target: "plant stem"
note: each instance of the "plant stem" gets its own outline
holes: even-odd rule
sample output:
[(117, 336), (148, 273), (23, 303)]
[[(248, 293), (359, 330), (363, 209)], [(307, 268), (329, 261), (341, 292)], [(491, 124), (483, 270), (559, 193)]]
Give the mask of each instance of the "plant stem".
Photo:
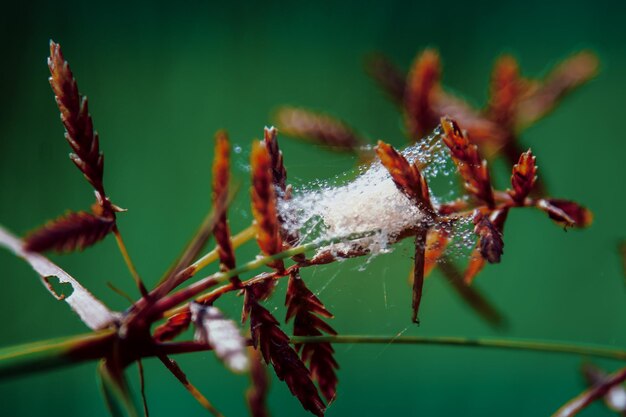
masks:
[(148, 296), (148, 292), (137, 271), (131, 259), (123, 240), (120, 231), (116, 225), (113, 230), (114, 235), (120, 251), (129, 270), (141, 294), (144, 298)]
[(573, 354), (599, 358), (626, 361), (626, 350), (617, 348), (611, 348), (603, 346), (583, 345), (561, 342), (515, 339), (492, 339), (457, 337), (444, 337), (410, 336), (401, 337), (389, 336), (347, 335), (337, 335), (333, 336), (317, 336), (313, 337), (303, 336), (291, 336), (291, 343), (323, 343), (346, 344), (390, 344), (423, 345), (458, 346), (517, 350)]
[(314, 242), (291, 248), (277, 254), (260, 257), (256, 259), (231, 270), (216, 273), (192, 284), (184, 288), (179, 291), (157, 301), (150, 307), (150, 311), (145, 316), (153, 318), (160, 316), (166, 311), (171, 309), (184, 302), (198, 295), (202, 292), (218, 284), (228, 281), (231, 277), (238, 276), (250, 271), (258, 269), (275, 261), (292, 257), (302, 253), (335, 243), (346, 241), (351, 241), (360, 239), (374, 235), (378, 231), (369, 231), (367, 232), (355, 233), (345, 236)]
[(0, 349), (0, 380), (11, 377), (66, 366), (77, 363), (102, 358), (110, 349), (112, 340), (115, 333), (112, 329), (83, 335), (48, 340), (8, 347)]
[[(231, 239), (233, 249), (236, 249), (244, 243), (255, 237), (256, 233), (256, 227), (253, 223), (245, 229), (234, 236)], [(218, 260), (218, 251), (217, 247), (216, 247), (192, 264), (193, 269), (195, 273), (212, 263)]]

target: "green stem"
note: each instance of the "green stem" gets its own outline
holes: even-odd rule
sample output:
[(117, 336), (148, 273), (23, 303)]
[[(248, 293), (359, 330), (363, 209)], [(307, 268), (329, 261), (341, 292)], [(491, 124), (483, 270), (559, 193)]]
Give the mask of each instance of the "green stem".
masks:
[[(603, 346), (534, 340), (474, 338), (463, 337), (391, 336), (344, 335), (334, 336), (291, 336), (291, 343), (371, 344), (420, 345), (484, 348), (568, 354), (622, 361), (626, 361), (626, 350)], [(39, 342), (0, 349), (0, 380), (24, 374), (42, 371), (101, 358), (110, 352), (112, 340), (116, 333), (112, 330), (61, 339)], [(182, 354), (210, 350), (210, 345), (195, 342), (174, 342), (159, 344), (139, 355), (145, 357), (159, 355)]]
[(292, 343), (322, 343), (345, 344), (390, 344), (456, 346), (490, 348), (541, 352), (548, 353), (558, 353), (571, 354), (622, 361), (626, 361), (626, 350), (617, 348), (611, 348), (603, 346), (586, 345), (560, 342), (516, 339), (490, 339), (459, 337), (439, 337), (417, 336), (394, 337), (386, 336), (351, 335), (337, 335), (335, 336), (318, 336), (314, 337), (300, 336), (291, 337)]
[(66, 366), (80, 362), (98, 359), (105, 355), (110, 348), (114, 333), (113, 329), (99, 332), (65, 338), (60, 338), (13, 346), (0, 349), (0, 380), (20, 375)]
[(289, 249), (276, 254), (260, 257), (256, 259), (231, 270), (216, 273), (192, 284), (179, 291), (157, 301), (150, 309), (146, 316), (154, 318), (184, 302), (198, 295), (209, 288), (227, 281), (232, 277), (241, 275), (245, 273), (258, 269), (271, 263), (274, 261), (289, 258), (306, 252), (312, 250), (335, 243), (357, 240), (374, 235), (378, 231), (367, 231), (369, 232), (355, 233), (349, 235), (326, 240), (313, 242)]

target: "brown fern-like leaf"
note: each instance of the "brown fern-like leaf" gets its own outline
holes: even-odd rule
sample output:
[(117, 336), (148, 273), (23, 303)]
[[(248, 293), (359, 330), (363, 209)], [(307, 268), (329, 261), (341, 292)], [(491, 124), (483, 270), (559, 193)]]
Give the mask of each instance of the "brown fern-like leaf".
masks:
[(74, 152), (70, 154), (70, 158), (101, 197), (102, 201), (106, 201), (103, 183), (103, 156), (99, 149), (99, 141), (98, 134), (94, 131), (91, 117), (89, 113), (87, 98), (79, 93), (77, 85), (69, 65), (63, 56), (60, 45), (50, 41), (50, 56), (47, 60), (51, 75), (49, 81), (55, 96), (56, 102), (61, 113), (61, 119), (66, 130), (65, 137)]
[(252, 417), (269, 417), (270, 415), (267, 404), (267, 399), (270, 381), (267, 372), (267, 368), (259, 351), (257, 349), (249, 348), (250, 370), (251, 385), (246, 392), (246, 399)]
[(508, 213), (507, 209), (493, 211), (489, 217), (484, 215), (477, 210), (474, 216), (473, 221), (475, 225), (474, 232), (479, 237), (478, 244), (479, 251), (482, 257), (490, 263), (499, 263), (503, 252), (504, 243), (502, 237), (502, 230), (504, 222)]
[(376, 148), (376, 152), (382, 163), (389, 172), (394, 182), (399, 190), (423, 210), (424, 210), (433, 218), (434, 212), (430, 199), (428, 186), (425, 177), (421, 175), (417, 162), (411, 164), (397, 151), (392, 146), (381, 141), (379, 141)]
[(356, 153), (365, 141), (351, 128), (344, 122), (328, 115), (301, 108), (291, 107), (282, 107), (277, 111), (275, 116), (278, 127), (286, 136), (291, 136), (323, 145), (339, 151), (349, 152)]
[(253, 346), (260, 351), (266, 363), (271, 364), (278, 378), (286, 383), (292, 394), (296, 396), (305, 409), (318, 416), (324, 416), (325, 406), (311, 378), (311, 374), (296, 352), (289, 344), (289, 337), (279, 328), (279, 323), (273, 315), (256, 301), (253, 295), (246, 291), (245, 307), (249, 314), (251, 334)]
[(524, 201), (531, 191), (537, 179), (537, 167), (535, 161), (536, 159), (530, 149), (520, 155), (518, 163), (513, 166), (511, 180), (512, 189), (507, 191), (513, 200), (519, 205), (523, 205)]
[(405, 121), (408, 133), (414, 141), (426, 135), (436, 127), (439, 122), (439, 116), (434, 109), (434, 102), (440, 90), (439, 80), (441, 71), (439, 54), (434, 49), (426, 49), (417, 56), (408, 74), (407, 79), (404, 96), (405, 112)]
[[(284, 200), (291, 199), (291, 187), (286, 184), (287, 177), (287, 172), (284, 164), (282, 151), (278, 147), (278, 133), (277, 129), (273, 127), (269, 128), (266, 127), (264, 131), (264, 141), (271, 159), (272, 173), (273, 183), (278, 196)], [(280, 234), (283, 241), (290, 246), (296, 245), (299, 240), (299, 233), (295, 230), (291, 230), (284, 226), (285, 222), (284, 216), (279, 212), (278, 219), (280, 226)], [(302, 254), (297, 256), (293, 259), (300, 260), (304, 260), (306, 257)]]
[[(333, 318), (332, 314), (328, 311), (320, 300), (309, 290), (297, 271), (294, 271), (289, 278), (286, 298), (287, 314), (286, 321), (294, 319), (294, 336), (320, 336), (324, 333), (335, 335), (335, 330), (325, 322), (322, 318)], [(301, 356), (303, 362), (308, 363), (312, 378), (316, 381), (322, 394), (329, 403), (335, 398), (338, 381), (336, 371), (339, 367), (334, 358), (334, 349), (330, 343), (314, 343), (312, 344), (298, 344), (294, 346)]]
[(581, 51), (564, 60), (553, 69), (544, 80), (539, 83), (533, 90), (528, 92), (519, 102), (517, 114), (517, 124), (518, 128), (523, 128), (529, 126), (552, 111), (563, 97), (575, 89), (592, 79), (598, 73), (599, 65), (598, 57), (593, 52), (587, 51)]
[(391, 62), (388, 58), (381, 54), (373, 54), (366, 59), (365, 64), (366, 71), (377, 83), (395, 104), (402, 107), (404, 103), (404, 97), (406, 85), (405, 74)]
[(25, 239), (25, 250), (35, 252), (43, 252), (49, 250), (53, 250), (59, 252), (68, 252), (76, 250), (82, 250), (96, 243), (101, 240), (115, 228), (115, 219), (110, 217), (103, 217), (80, 211), (82, 212), (70, 212), (58, 218), (47, 223), (43, 226), (30, 234)]
[(153, 337), (156, 341), (161, 342), (172, 340), (186, 330), (189, 326), (191, 322), (191, 313), (189, 309), (185, 309), (185, 310), (170, 317), (166, 322), (155, 329)]
[(442, 117), (441, 122), (444, 132), (442, 138), (444, 142), (450, 150), (453, 159), (459, 171), (465, 182), (465, 186), (466, 190), (480, 200), (484, 201), (490, 208), (494, 208), (495, 204), (487, 162), (480, 157), (477, 145), (470, 143), (468, 138), (461, 130), (455, 121), (447, 117)]
[(267, 148), (271, 161), (273, 183), (277, 189), (284, 193), (286, 190), (286, 186), (287, 172), (284, 164), (282, 151), (279, 149), (278, 140), (278, 132), (276, 128), (272, 127), (265, 127), (264, 132), (264, 142)]
[[(257, 242), (263, 253), (267, 255), (272, 255), (282, 251), (282, 241), (280, 235), (280, 228), (277, 211), (275, 191), (273, 181), (271, 157), (266, 144), (262, 142), (254, 142), (251, 155), (252, 179), (251, 197), (253, 213), (257, 227)], [(279, 260), (268, 265), (281, 271), (284, 267), (283, 262)]]
[(527, 83), (520, 77), (518, 61), (510, 55), (504, 55), (499, 57), (494, 66), (491, 78), (490, 95), (487, 113), (488, 117), (502, 127), (510, 131), (514, 126), (519, 98), (527, 88)]
[[(230, 148), (228, 136), (225, 131), (218, 131), (215, 136), (215, 153), (213, 165), (213, 204), (217, 212), (221, 212), (214, 227), (213, 232), (216, 240), (220, 262), (220, 270), (225, 271), (235, 269), (236, 263), (234, 252), (232, 245), (230, 231), (227, 219), (226, 204), (228, 197), (228, 191), (230, 172)], [(241, 284), (239, 278), (235, 276), (231, 278), (231, 282), (237, 285)]]

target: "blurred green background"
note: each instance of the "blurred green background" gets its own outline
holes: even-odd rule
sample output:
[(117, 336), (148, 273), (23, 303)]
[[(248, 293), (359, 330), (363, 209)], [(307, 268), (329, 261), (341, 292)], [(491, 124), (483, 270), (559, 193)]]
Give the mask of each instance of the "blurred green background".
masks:
[[(249, 223), (246, 165), (250, 140), (260, 136), (272, 110), (280, 104), (300, 104), (341, 116), (373, 140), (383, 138), (398, 146), (404, 143), (399, 115), (363, 71), (363, 56), (380, 50), (405, 67), (424, 46), (439, 47), (444, 63), (444, 83), (476, 104), (484, 104), (491, 65), (500, 52), (511, 52), (520, 59), (524, 74), (536, 77), (561, 58), (582, 47), (596, 50), (602, 61), (601, 75), (567, 100), (554, 113), (523, 134), (522, 142), (536, 153), (541, 174), (553, 194), (587, 204), (596, 214), (591, 230), (563, 232), (538, 211), (514, 210), (507, 224), (503, 263), (488, 267), (478, 278), (477, 284), (508, 317), (507, 331), (493, 331), (462, 304), (437, 272), (426, 282), (420, 328), (410, 324), (410, 292), (406, 279), (412, 256), (410, 245), (399, 245), (393, 253), (375, 258), (361, 271), (362, 259), (303, 273), (306, 279), (336, 315), (333, 325), (341, 333), (517, 337), (586, 342), (626, 348), (626, 291), (615, 244), (626, 235), (624, 184), (626, 65), (626, 31), (623, 2), (482, 2), (481, 7), (466, 2), (422, 4), (392, 1), (370, 5), (360, 2), (262, 3), (88, 2), (71, 0), (63, 2), (4, 2), (0, 22), (3, 61), (0, 71), (0, 223), (21, 234), (69, 209), (84, 209), (93, 201), (90, 189), (66, 157), (69, 151), (47, 81), (48, 39), (60, 42), (90, 106), (106, 158), (106, 187), (114, 202), (130, 210), (118, 219), (130, 250), (144, 279), (153, 284), (185, 243), (209, 207), (213, 131), (225, 127), (242, 151), (237, 157), (236, 174), (245, 184), (231, 213), (232, 228), (239, 231)], [(579, 370), (581, 358), (563, 355), (441, 347), (337, 345), (337, 358), (341, 366), (339, 394), (326, 415), (515, 416), (547, 416), (583, 388)], [(65, 304), (51, 298), (25, 263), (0, 250), (2, 323), (0, 346), (84, 332), (84, 327)], [(63, 416), (107, 416), (96, 382), (93, 363), (0, 383), (2, 416), (58, 415)], [(111, 237), (85, 253), (52, 258), (111, 306), (121, 310), (127, 303), (105, 286), (108, 280), (134, 295), (132, 283)], [(191, 379), (227, 416), (246, 416), (243, 394), (248, 378), (229, 374), (208, 352), (178, 358)], [(284, 138), (280, 140), (291, 181), (296, 184), (334, 176), (354, 166), (353, 159)], [(147, 394), (152, 416), (206, 414), (159, 363), (146, 360)], [(307, 416), (282, 383), (274, 381), (269, 402), (274, 416)], [(228, 296), (219, 305), (236, 317), (242, 300)], [(269, 304), (282, 317), (284, 282)], [(583, 415), (611, 415), (600, 403), (589, 408)], [(240, 260), (250, 259), (256, 252), (252, 244), (237, 253)], [(504, 182), (509, 174), (496, 164), (496, 175)], [(618, 362), (597, 362), (611, 370), (619, 366)], [(136, 384), (136, 369), (129, 372)]]

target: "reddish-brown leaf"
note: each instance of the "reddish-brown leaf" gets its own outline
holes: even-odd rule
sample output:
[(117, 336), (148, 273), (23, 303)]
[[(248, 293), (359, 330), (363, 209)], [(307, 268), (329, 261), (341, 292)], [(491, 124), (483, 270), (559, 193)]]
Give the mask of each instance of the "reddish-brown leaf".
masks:
[(265, 127), (264, 132), (264, 141), (271, 159), (272, 173), (273, 182), (277, 189), (284, 193), (286, 190), (286, 186), (287, 172), (284, 164), (282, 151), (279, 149), (278, 140), (278, 132), (276, 128), (272, 127)]
[(453, 159), (458, 168), (459, 172), (465, 181), (465, 186), (466, 190), (480, 200), (484, 201), (492, 209), (495, 204), (487, 162), (480, 157), (476, 144), (471, 144), (468, 138), (454, 121), (447, 117), (442, 117), (441, 122), (444, 132), (442, 138), (444, 142), (450, 150)]
[(448, 233), (443, 229), (432, 228), (427, 232), (426, 243), (424, 273), (424, 277), (426, 277), (430, 274), (437, 264), (439, 260), (443, 255), (450, 239)]
[(54, 250), (58, 252), (67, 252), (77, 250), (81, 250), (94, 244), (101, 240), (115, 228), (115, 219), (108, 217), (101, 217), (82, 211), (80, 212), (70, 212), (58, 218), (47, 223), (43, 226), (28, 235), (25, 240), (25, 250), (35, 252), (41, 252), (49, 250)]
[(278, 378), (286, 383), (293, 395), (297, 397), (305, 409), (318, 416), (324, 416), (325, 406), (311, 378), (311, 374), (296, 352), (289, 344), (289, 337), (279, 328), (279, 323), (270, 312), (263, 307), (255, 300), (253, 295), (246, 292), (245, 307), (248, 311), (250, 316), (250, 326), (253, 346), (260, 351), (266, 363), (271, 363)]
[(278, 127), (284, 134), (323, 145), (339, 151), (344, 151), (353, 153), (358, 151), (365, 141), (359, 136), (344, 122), (325, 114), (323, 114), (300, 108), (290, 107), (282, 107), (277, 112), (275, 117)]
[[(227, 219), (226, 203), (228, 198), (228, 190), (230, 174), (230, 148), (228, 136), (225, 131), (218, 131), (215, 136), (215, 153), (213, 165), (213, 204), (216, 208), (216, 212), (221, 212), (215, 224), (213, 231), (216, 240), (221, 270), (226, 271), (235, 268), (236, 262), (234, 252), (232, 245), (230, 231)], [(239, 285), (240, 281), (237, 276), (231, 278), (232, 283)]]
[(426, 135), (436, 127), (439, 122), (439, 115), (435, 112), (433, 104), (440, 89), (439, 81), (440, 77), (440, 63), (439, 54), (434, 50), (430, 49), (426, 49), (418, 55), (413, 63), (408, 75), (406, 84), (404, 97), (405, 111), (405, 121), (409, 135), (415, 141)]
[(161, 342), (172, 340), (186, 330), (189, 326), (191, 322), (191, 313), (188, 308), (185, 310), (172, 316), (164, 323), (156, 328), (153, 336), (156, 341)]
[(392, 146), (381, 141), (378, 141), (376, 152), (380, 159), (382, 164), (389, 172), (394, 182), (398, 189), (419, 207), (432, 217), (434, 217), (434, 211), (430, 199), (428, 186), (425, 178), (421, 174), (417, 162), (409, 164), (405, 157), (395, 150)]
[(79, 94), (78, 87), (68, 63), (64, 59), (60, 45), (50, 41), (50, 56), (47, 60), (51, 75), (49, 79), (59, 109), (61, 113), (61, 118), (66, 130), (65, 136), (73, 151), (70, 155), (71, 159), (98, 193), (102, 201), (106, 201), (103, 183), (103, 156), (99, 149), (99, 141), (98, 134), (94, 131), (91, 117), (89, 113), (87, 98)]
[(406, 82), (404, 72), (395, 66), (388, 58), (381, 54), (373, 54), (366, 59), (365, 64), (366, 71), (377, 83), (395, 104), (403, 107)]
[(486, 259), (482, 255), (480, 250), (480, 246), (478, 243), (474, 248), (470, 256), (469, 261), (464, 273), (463, 279), (466, 285), (471, 285), (476, 276), (480, 273), (486, 264)]
[(415, 236), (415, 245), (414, 266), (413, 270), (414, 274), (413, 278), (412, 295), (412, 321), (415, 323), (419, 323), (418, 313), (421, 302), (425, 272), (425, 262), (426, 238), (428, 230), (427, 228), (421, 228)]
[(568, 200), (547, 198), (538, 200), (535, 206), (547, 213), (550, 218), (559, 224), (566, 226), (582, 228), (590, 226), (593, 221), (593, 213), (588, 209), (574, 202)]
[(532, 154), (530, 149), (520, 155), (518, 163), (513, 166), (511, 180), (512, 189), (507, 191), (513, 200), (519, 205), (523, 205), (524, 201), (531, 191), (537, 179), (537, 167), (535, 162), (536, 158)]
[[(282, 251), (282, 243), (279, 231), (280, 229), (277, 212), (275, 191), (273, 182), (271, 158), (265, 143), (255, 141), (253, 145), (251, 156), (252, 178), (251, 196), (253, 212), (257, 227), (257, 242), (263, 253), (267, 255), (272, 255)], [(284, 266), (283, 262), (279, 260), (270, 264), (270, 266), (276, 269), (282, 270)]]
[[(286, 181), (287, 177), (287, 172), (284, 164), (282, 151), (279, 149), (278, 140), (278, 133), (275, 127), (268, 128), (266, 127), (264, 131), (264, 141), (271, 159), (272, 173), (273, 183), (279, 198), (286, 200), (291, 199), (291, 186), (287, 185)], [(279, 211), (278, 218), (280, 226), (280, 233), (282, 241), (290, 246), (296, 245), (299, 240), (299, 234), (297, 230), (290, 230), (290, 228), (284, 227), (285, 221), (283, 216)], [(302, 254), (297, 256), (293, 259), (302, 260), (306, 257)]]
[(599, 61), (597, 56), (593, 52), (587, 51), (581, 51), (569, 57), (556, 66), (538, 86), (527, 94), (520, 102), (518, 106), (517, 119), (518, 128), (522, 128), (532, 124), (553, 110), (561, 98), (596, 76), (599, 66)]
[(506, 130), (493, 121), (486, 117), (462, 99), (442, 90), (438, 95), (435, 109), (436, 114), (442, 117), (447, 116), (459, 122), (468, 133), (468, 136), (473, 143), (481, 144), (481, 148), (486, 147), (490, 152), (495, 153), (505, 142), (508, 136)]
[[(290, 274), (285, 304), (287, 308), (286, 322), (294, 318), (294, 336), (320, 336), (324, 333), (335, 335), (336, 331), (321, 318), (333, 318), (332, 314), (327, 310), (323, 304), (307, 287), (297, 271)], [(338, 381), (336, 371), (339, 367), (334, 358), (334, 349), (330, 343), (316, 343), (308, 344), (295, 344), (296, 351), (300, 352), (303, 362), (308, 363), (312, 378), (316, 381), (322, 394), (329, 403), (334, 400)]]
[[(474, 286), (470, 286), (464, 281), (464, 277), (451, 259), (444, 254), (438, 268), (446, 278), (446, 282), (451, 285), (454, 290), (467, 305), (491, 325), (497, 328), (502, 327), (505, 323), (505, 319), (502, 314), (480, 291)], [(482, 259), (479, 253), (477, 258)]]
[(499, 263), (503, 252), (504, 243), (502, 237), (502, 233), (504, 222), (508, 213), (508, 208), (501, 210), (496, 210), (491, 213), (489, 217), (485, 216), (477, 210), (474, 215), (473, 221), (475, 225), (474, 232), (479, 238), (477, 246), (482, 257), (490, 263)]
[(524, 92), (527, 87), (525, 81), (520, 76), (518, 63), (515, 58), (509, 55), (500, 56), (494, 65), (491, 79), (490, 96), (487, 112), (489, 118), (494, 121), (500, 126), (508, 130), (513, 128), (515, 121), (518, 101), (520, 97)]
[(251, 384), (246, 393), (246, 398), (250, 411), (251, 417), (269, 417), (270, 415), (267, 404), (267, 399), (270, 383), (267, 372), (267, 368), (259, 351), (256, 349), (251, 348), (249, 351), (250, 367), (251, 365), (250, 374)]

